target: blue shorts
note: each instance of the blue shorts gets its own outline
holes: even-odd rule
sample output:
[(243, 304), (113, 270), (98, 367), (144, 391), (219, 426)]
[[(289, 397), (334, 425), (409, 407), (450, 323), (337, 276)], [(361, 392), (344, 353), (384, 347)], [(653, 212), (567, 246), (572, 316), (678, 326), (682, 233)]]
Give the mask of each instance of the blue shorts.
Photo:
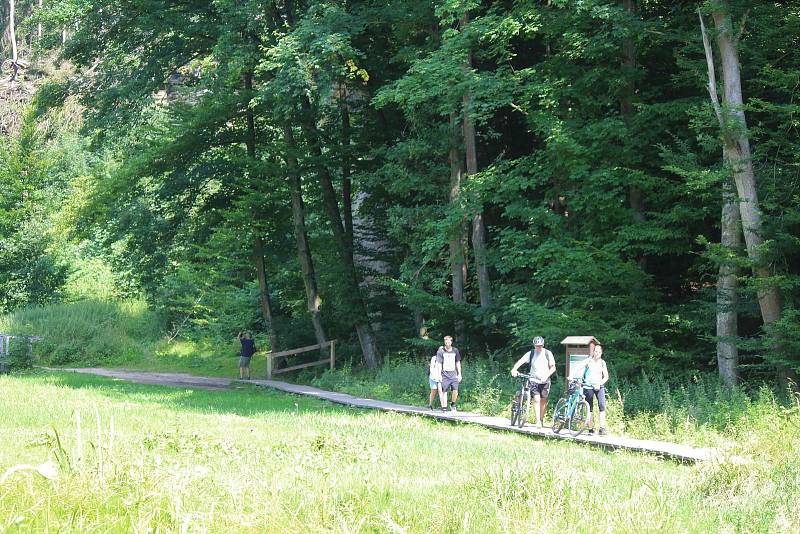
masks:
[(441, 385), (441, 381), (439, 381), (429, 378), (429, 385), (431, 390), (435, 390), (440, 389)]

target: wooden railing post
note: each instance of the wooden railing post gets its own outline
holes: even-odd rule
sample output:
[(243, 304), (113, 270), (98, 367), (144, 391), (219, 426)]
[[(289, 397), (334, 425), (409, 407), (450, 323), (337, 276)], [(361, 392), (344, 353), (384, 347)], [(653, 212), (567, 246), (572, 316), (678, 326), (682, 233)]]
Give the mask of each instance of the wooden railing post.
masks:
[[(274, 352), (270, 351), (266, 353), (267, 375), (267, 379), (271, 380), (273, 376), (280, 374), (314, 366), (329, 365), (331, 370), (335, 368), (335, 340), (331, 340), (323, 343), (294, 349)], [(282, 358), (315, 350), (322, 350), (327, 347), (330, 347), (330, 353), (329, 358), (324, 358), (316, 361), (274, 369), (274, 364), (275, 358), (281, 357)]]

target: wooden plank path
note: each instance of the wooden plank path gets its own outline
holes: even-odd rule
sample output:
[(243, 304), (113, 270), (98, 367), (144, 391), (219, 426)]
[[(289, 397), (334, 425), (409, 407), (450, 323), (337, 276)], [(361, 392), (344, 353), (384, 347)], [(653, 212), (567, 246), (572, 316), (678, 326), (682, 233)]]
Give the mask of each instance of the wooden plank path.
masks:
[(508, 418), (494, 417), (468, 412), (451, 412), (431, 411), (426, 408), (417, 407), (389, 402), (357, 397), (344, 393), (328, 391), (308, 386), (273, 380), (254, 379), (248, 380), (197, 376), (181, 373), (158, 373), (97, 368), (53, 369), (44, 368), (53, 371), (69, 371), (121, 379), (139, 383), (179, 387), (219, 390), (225, 390), (235, 383), (248, 383), (289, 393), (312, 397), (348, 406), (414, 415), (440, 420), (478, 425), (497, 430), (512, 432), (548, 439), (573, 441), (609, 449), (620, 449), (647, 453), (684, 462), (698, 462), (711, 459), (714, 455), (714, 449), (694, 447), (666, 442), (650, 440), (642, 440), (613, 435), (601, 436), (593, 436), (583, 435), (573, 438), (564, 431), (560, 434), (554, 434), (550, 428), (537, 429), (531, 425), (520, 428), (510, 426)]

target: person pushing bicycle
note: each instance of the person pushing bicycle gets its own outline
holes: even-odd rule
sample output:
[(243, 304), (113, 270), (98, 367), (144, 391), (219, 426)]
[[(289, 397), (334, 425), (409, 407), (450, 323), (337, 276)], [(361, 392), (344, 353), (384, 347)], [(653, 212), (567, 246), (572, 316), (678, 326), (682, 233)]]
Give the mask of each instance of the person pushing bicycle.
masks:
[(540, 336), (536, 336), (533, 341), (533, 349), (527, 352), (516, 362), (511, 371), (511, 375), (515, 377), (519, 374), (519, 368), (525, 364), (529, 364), (529, 370), (532, 396), (534, 401), (533, 405), (537, 428), (541, 428), (551, 384), (551, 376), (555, 371), (555, 361), (552, 352), (544, 348), (544, 339)]
[(605, 384), (609, 378), (607, 366), (603, 356), (603, 349), (601, 345), (597, 344), (586, 363), (583, 373), (583, 391), (589, 406), (589, 412), (587, 421), (588, 431), (589, 436), (594, 434), (592, 415), (594, 398), (597, 398), (599, 414), (599, 435), (606, 435), (606, 403)]

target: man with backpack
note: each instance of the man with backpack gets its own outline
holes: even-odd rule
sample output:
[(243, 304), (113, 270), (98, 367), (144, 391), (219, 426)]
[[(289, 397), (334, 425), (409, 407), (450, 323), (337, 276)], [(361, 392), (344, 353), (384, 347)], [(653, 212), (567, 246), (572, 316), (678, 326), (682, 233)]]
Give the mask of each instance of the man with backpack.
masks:
[(556, 370), (554, 358), (552, 352), (544, 348), (544, 339), (540, 336), (536, 336), (533, 341), (534, 348), (527, 352), (516, 362), (511, 371), (511, 375), (515, 377), (519, 374), (518, 368), (528, 363), (531, 384), (531, 394), (533, 398), (533, 405), (537, 428), (542, 428), (542, 421), (544, 416), (551, 383), (550, 377)]
[(443, 395), (442, 399), (443, 403), (442, 409), (445, 410), (446, 397), (448, 389), (452, 389), (450, 411), (457, 411), (457, 402), (459, 386), (462, 379), (461, 358), (459, 350), (452, 346), (453, 337), (448, 335), (444, 337), (444, 345), (440, 346), (436, 354), (436, 360), (441, 367), (442, 380), (441, 384)]

